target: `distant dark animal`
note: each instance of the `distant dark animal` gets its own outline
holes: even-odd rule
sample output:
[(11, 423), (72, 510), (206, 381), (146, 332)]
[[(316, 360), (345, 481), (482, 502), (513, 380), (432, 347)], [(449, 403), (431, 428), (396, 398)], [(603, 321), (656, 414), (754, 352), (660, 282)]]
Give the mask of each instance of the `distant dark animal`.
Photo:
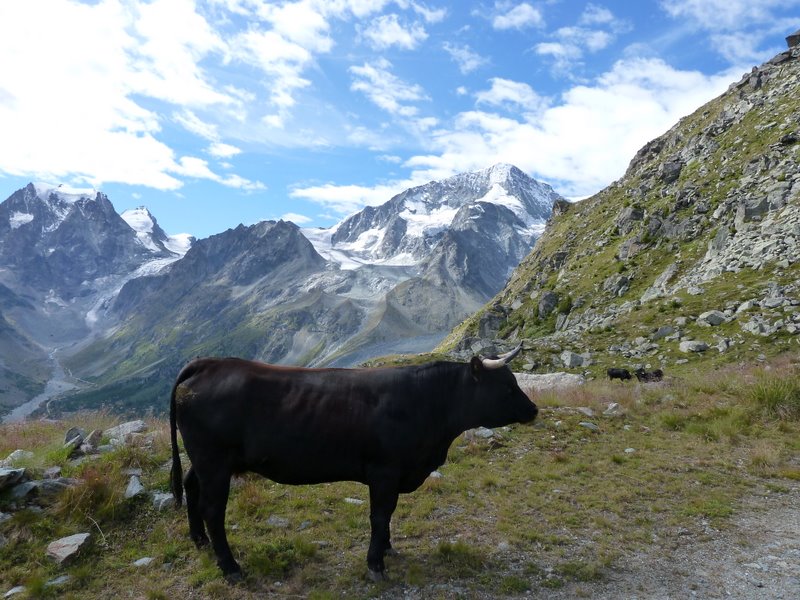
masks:
[(660, 368), (650, 372), (647, 372), (643, 369), (640, 368), (635, 371), (635, 375), (639, 381), (645, 383), (663, 381), (663, 372)]
[(631, 374), (627, 369), (621, 368), (608, 368), (607, 371), (608, 378), (611, 380), (616, 379), (625, 380), (629, 380), (632, 378)]
[[(480, 426), (491, 427), (534, 420), (538, 410), (519, 387), (507, 363), (519, 352), (519, 348), (495, 359), (475, 357), (468, 363), (436, 362), (423, 365), (373, 369), (313, 369), (282, 367), (232, 358), (201, 358), (188, 363), (180, 372), (171, 392), (170, 419), (173, 461), (171, 483), (177, 506), (181, 505), (185, 486), (190, 536), (199, 548), (210, 540), (219, 566), (228, 581), (240, 580), (242, 574), (227, 542), (224, 520), (232, 474), (253, 471), (280, 483), (295, 485), (340, 481), (357, 481), (369, 486), (371, 535), (367, 556), (368, 574), (375, 581), (385, 578), (384, 555), (392, 553), (389, 524), (400, 494), (414, 492), (443, 461), (453, 440), (465, 430)], [(191, 465), (183, 480), (175, 427), (180, 430)]]

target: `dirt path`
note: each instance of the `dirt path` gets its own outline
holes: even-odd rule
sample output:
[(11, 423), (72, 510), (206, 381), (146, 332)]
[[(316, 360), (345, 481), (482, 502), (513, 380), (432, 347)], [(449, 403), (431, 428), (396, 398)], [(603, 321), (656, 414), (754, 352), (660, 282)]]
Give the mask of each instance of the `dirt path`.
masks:
[(571, 583), (557, 591), (538, 591), (528, 597), (556, 599), (587, 598), (624, 600), (707, 599), (725, 598), (748, 600), (792, 600), (800, 598), (800, 486), (792, 485), (787, 492), (770, 493), (764, 490), (746, 500), (727, 527), (720, 532), (703, 523), (704, 532), (677, 531), (667, 539), (656, 540), (652, 549), (643, 554), (621, 559), (605, 581), (597, 583)]

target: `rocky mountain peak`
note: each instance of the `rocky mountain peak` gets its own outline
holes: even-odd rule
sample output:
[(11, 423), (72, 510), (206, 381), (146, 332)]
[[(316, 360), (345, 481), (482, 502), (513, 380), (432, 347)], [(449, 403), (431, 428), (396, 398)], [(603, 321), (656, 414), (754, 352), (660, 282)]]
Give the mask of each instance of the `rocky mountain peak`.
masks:
[[(346, 219), (332, 230), (328, 240), (332, 249), (349, 254), (362, 261), (401, 265), (415, 264), (428, 255), (442, 237), (464, 213), (461, 209), (486, 204), (498, 205), (506, 210), (490, 212), (508, 221), (516, 235), (531, 244), (542, 230), (556, 200), (562, 199), (549, 186), (533, 179), (514, 166), (506, 164), (498, 164), (484, 170), (461, 174), (408, 189), (378, 207), (368, 207)], [(470, 210), (471, 217), (478, 220), (484, 211)]]

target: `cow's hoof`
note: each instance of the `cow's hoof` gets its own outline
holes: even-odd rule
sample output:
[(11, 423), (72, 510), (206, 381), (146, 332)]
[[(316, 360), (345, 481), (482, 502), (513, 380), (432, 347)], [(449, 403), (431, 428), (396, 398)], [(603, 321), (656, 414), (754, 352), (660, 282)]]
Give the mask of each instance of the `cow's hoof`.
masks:
[(243, 573), (240, 571), (235, 571), (230, 573), (224, 574), (224, 578), (227, 583), (231, 585), (236, 585), (242, 583), (244, 579)]
[(371, 582), (376, 583), (382, 582), (388, 580), (388, 576), (386, 574), (385, 570), (379, 571), (368, 569), (367, 577)]
[(208, 546), (210, 542), (208, 537), (204, 535), (192, 536), (192, 540), (194, 543), (197, 549), (202, 549)]

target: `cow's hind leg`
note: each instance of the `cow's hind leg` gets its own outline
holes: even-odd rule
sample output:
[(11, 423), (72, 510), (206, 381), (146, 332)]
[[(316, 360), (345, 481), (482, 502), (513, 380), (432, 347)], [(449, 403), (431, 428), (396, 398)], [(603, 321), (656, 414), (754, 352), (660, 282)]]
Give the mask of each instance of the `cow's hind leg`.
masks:
[(371, 538), (367, 556), (368, 576), (373, 581), (378, 581), (386, 579), (385, 571), (384, 556), (394, 552), (390, 540), (390, 523), (392, 515), (396, 507), (399, 495), (395, 487), (384, 484), (372, 484), (369, 486), (370, 492), (370, 510)]
[(225, 512), (229, 494), (231, 474), (230, 470), (221, 465), (215, 465), (213, 469), (209, 469), (208, 472), (198, 473), (200, 483), (201, 497), (200, 507), (216, 558), (218, 566), (222, 571), (225, 579), (232, 583), (240, 581), (242, 577), (241, 569), (234, 558), (227, 540), (225, 529)]
[(184, 480), (190, 537), (198, 548), (206, 546), (209, 542), (206, 532), (200, 505), (200, 498), (201, 498), (199, 481), (193, 468), (190, 468), (187, 472)]

